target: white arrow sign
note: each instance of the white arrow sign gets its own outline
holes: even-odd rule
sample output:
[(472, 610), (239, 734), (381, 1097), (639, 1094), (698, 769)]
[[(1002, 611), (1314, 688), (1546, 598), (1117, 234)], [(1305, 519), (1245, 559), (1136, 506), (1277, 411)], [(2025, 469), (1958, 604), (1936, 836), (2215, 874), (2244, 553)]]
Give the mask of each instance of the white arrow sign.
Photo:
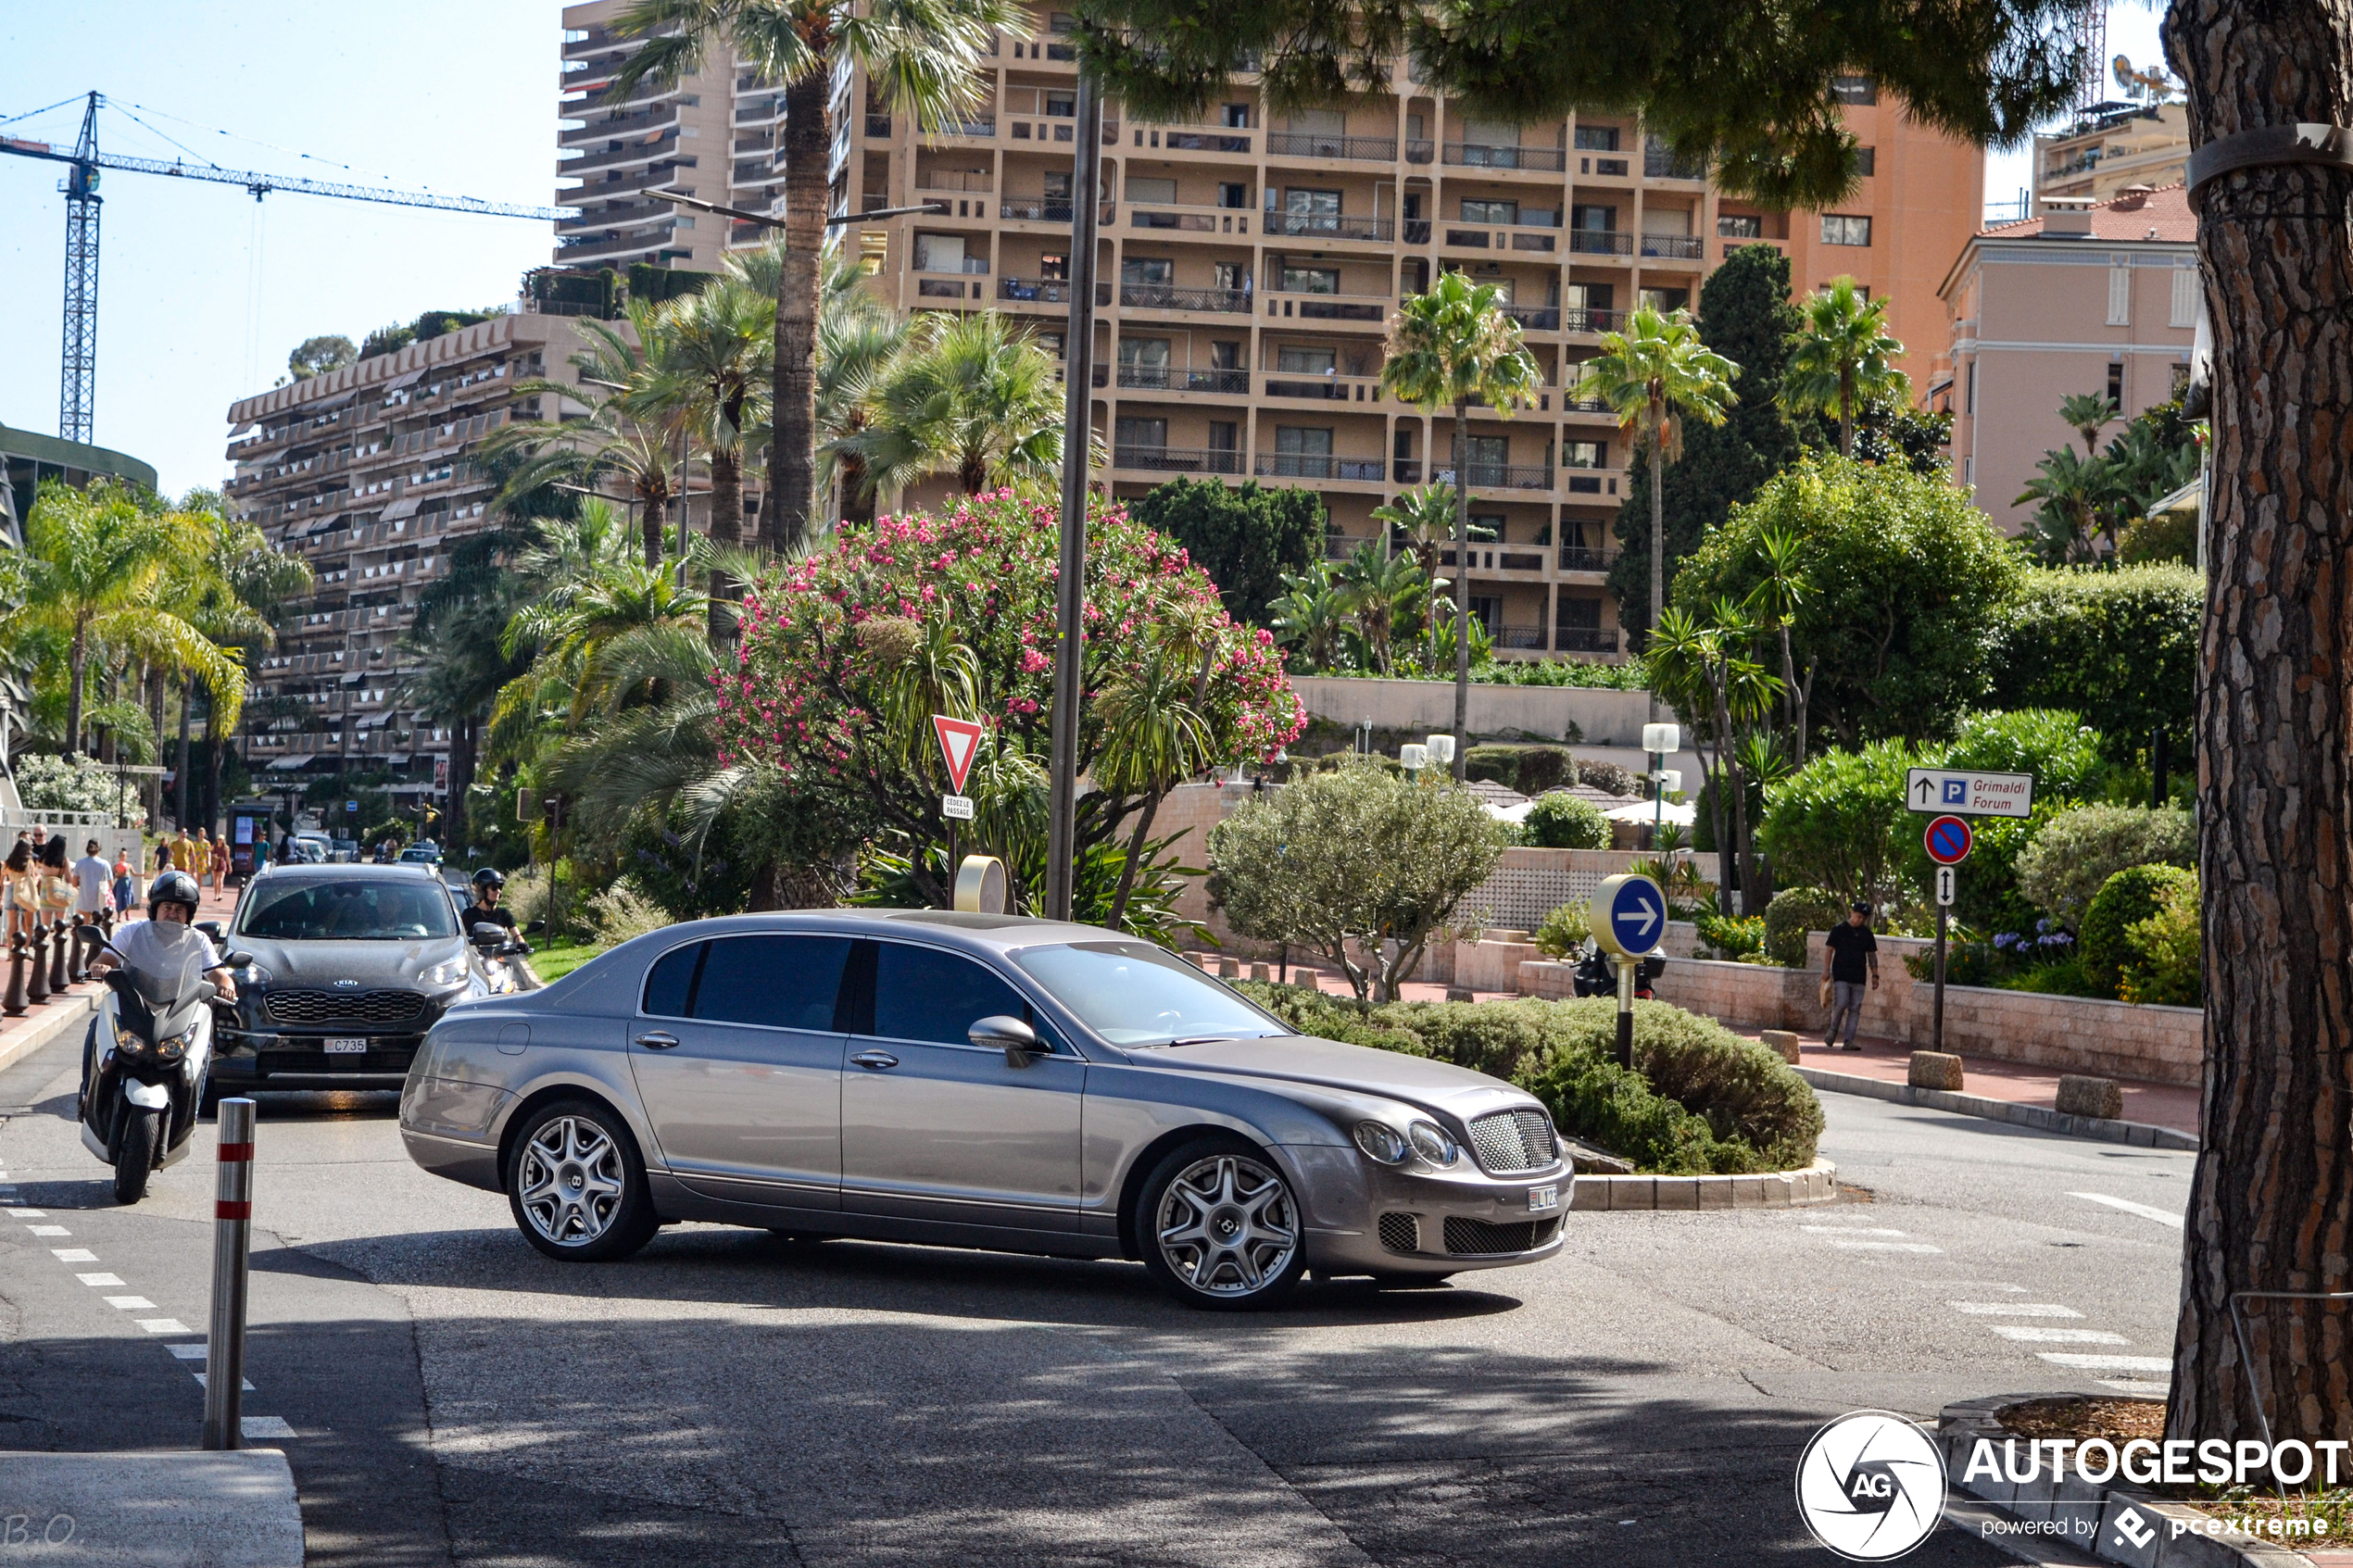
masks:
[(1646, 899), (1638, 899), (1636, 907), (1643, 916), (1637, 928), (1639, 934), (1647, 940), (1653, 928), (1658, 923), (1659, 910)]

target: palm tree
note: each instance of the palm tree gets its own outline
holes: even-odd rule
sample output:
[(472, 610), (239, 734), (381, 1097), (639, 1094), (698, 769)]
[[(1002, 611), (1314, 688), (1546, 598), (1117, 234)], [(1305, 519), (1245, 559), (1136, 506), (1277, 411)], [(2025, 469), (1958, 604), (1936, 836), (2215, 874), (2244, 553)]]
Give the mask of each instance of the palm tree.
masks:
[(2117, 404), (2104, 395), (2079, 394), (2063, 396), (2058, 410), (2061, 420), (2082, 437), (2087, 456), (2096, 456), (2098, 434), (2104, 427), (2117, 419), (2120, 411)]
[(816, 334), (832, 145), (832, 81), (837, 66), (846, 62), (893, 108), (908, 112), (925, 128), (935, 128), (982, 103), (983, 82), (977, 71), (994, 32), (1026, 37), (1026, 11), (1011, 0), (883, 0), (869, 6), (848, 0), (633, 0), (610, 24), (617, 35), (647, 41), (615, 72), (606, 100), (623, 104), (643, 85), (672, 87), (685, 73), (699, 70), (713, 46), (727, 56), (714, 80), (731, 79), (738, 65), (784, 88), (785, 125), (781, 159), (786, 202), (774, 319), (771, 403), (774, 426), (760, 530), (761, 545), (773, 551), (799, 541), (813, 529), (816, 460)]
[[(1454, 486), (1442, 481), (1401, 493), (1394, 502), (1374, 509), (1371, 517), (1382, 525), (1381, 546), (1384, 557), (1390, 551), (1391, 533), (1402, 528), (1409, 535), (1412, 552), (1433, 597), (1423, 608), (1427, 668), (1434, 673), (1438, 664), (1437, 646), (1441, 589), (1451, 587), (1451, 581), (1439, 575), (1439, 540), (1450, 526), (1456, 508)], [(1452, 598), (1443, 599), (1447, 608), (1452, 608)]]
[(899, 354), (907, 337), (908, 322), (859, 284), (863, 275), (855, 259), (837, 257), (826, 268), (818, 324), (816, 427), (824, 468), (820, 480), (835, 494), (834, 510), (846, 521), (872, 521), (875, 499), (854, 440), (866, 427), (870, 395), (876, 374)]
[(1906, 346), (1886, 332), (1886, 299), (1869, 299), (1851, 277), (1842, 276), (1799, 306), (1803, 325), (1791, 340), (1792, 353), (1782, 379), (1781, 401), (1792, 412), (1834, 414), (1840, 420), (1842, 456), (1853, 457), (1855, 408), (1860, 404), (1883, 400), (1908, 401), (1910, 381), (1894, 364)]
[(1385, 676), (1392, 671), (1391, 649), (1398, 630), (1422, 613), (1428, 590), (1428, 579), (1413, 557), (1377, 555), (1373, 542), (1367, 541), (1340, 565), (1335, 575), (1337, 607), (1349, 617), (1365, 645), (1368, 664)]
[[(1752, 911), (1760, 884), (1746, 811), (1746, 784), (1741, 764), (1746, 727), (1766, 714), (1780, 691), (1780, 682), (1747, 652), (1759, 630), (1736, 602), (1719, 597), (1704, 620), (1678, 607), (1662, 611), (1648, 656), (1653, 689), (1666, 693), (1680, 710), (1700, 719), (1702, 759), (1717, 786), (1715, 807), (1719, 861), (1718, 887), (1728, 898), (1734, 861)], [(1729, 795), (1730, 834), (1724, 821)]]
[(2035, 518), (2035, 550), (2051, 565), (2096, 560), (2093, 538), (2101, 529), (2101, 517), (2112, 486), (2108, 464), (2101, 458), (2080, 458), (2070, 445), (2048, 450), (2038, 465), (2038, 476), (2029, 482), (2012, 504), (2039, 503)]
[[(1453, 445), (1458, 471), (1454, 514), (1454, 537), (1461, 581), (1467, 584), (1468, 410), (1473, 401), (1488, 405), (1507, 420), (1516, 408), (1535, 403), (1542, 370), (1522, 345), (1519, 324), (1503, 310), (1501, 291), (1491, 285), (1473, 285), (1458, 272), (1446, 272), (1429, 292), (1404, 300), (1391, 322), (1381, 377), (1381, 390), (1433, 413), (1451, 405), (1454, 419)], [(1466, 778), (1469, 667), (1468, 594), (1456, 593), (1454, 758), (1453, 777)]]
[(1705, 345), (1687, 310), (1663, 314), (1645, 303), (1633, 313), (1625, 331), (1602, 334), (1601, 351), (1583, 364), (1573, 397), (1602, 400), (1617, 415), (1621, 430), (1648, 450), (1650, 504), (1649, 625), (1657, 628), (1665, 599), (1663, 492), (1663, 466), (1681, 456), (1684, 420), (1692, 418), (1708, 426), (1721, 425), (1737, 396), (1730, 384), (1741, 374), (1740, 367)]
[(73, 757), (81, 746), (89, 656), (94, 645), (134, 651), (158, 673), (168, 668), (192, 672), (216, 693), (232, 722), (244, 696), (245, 678), (241, 665), (181, 613), (194, 572), (212, 560), (217, 520), (194, 512), (148, 509), (122, 487), (100, 483), (80, 491), (54, 482), (43, 486), (26, 523), (22, 594), (18, 608), (0, 618), (0, 631), (13, 640), (36, 632), (55, 635), (66, 647), (69, 684), (63, 737), (65, 756)]
[(967, 316), (931, 313), (913, 321), (899, 352), (875, 373), (864, 405), (865, 429), (839, 445), (863, 462), (868, 494), (900, 489), (930, 473), (950, 472), (963, 494), (974, 495), (1009, 483), (1041, 483), (1058, 473), (1063, 458), (1064, 398), (1054, 359), (999, 312), (986, 311)]
[(1746, 608), (1756, 617), (1761, 627), (1778, 637), (1781, 659), (1784, 699), (1792, 724), (1793, 768), (1804, 766), (1807, 745), (1807, 705), (1818, 655), (1809, 659), (1804, 681), (1798, 679), (1793, 655), (1792, 629), (1796, 614), (1815, 590), (1804, 569), (1804, 546), (1795, 533), (1788, 528), (1771, 528), (1758, 537), (1763, 574), (1748, 596)]
[(1214, 763), (1212, 725), (1202, 709), (1214, 644), (1202, 647), (1179, 626), (1154, 634), (1149, 654), (1138, 668), (1104, 689), (1093, 705), (1105, 728), (1092, 775), (1098, 788), (1114, 796), (1140, 797), (1114, 896), (1108, 923), (1120, 928), (1142, 862), (1151, 850), (1150, 833), (1160, 802), (1173, 786)]
[(1332, 667), (1338, 653), (1343, 621), (1332, 583), (1331, 570), (1327, 562), (1315, 561), (1304, 574), (1284, 575), (1285, 593), (1269, 602), (1269, 624), (1277, 644), (1290, 650), (1304, 668), (1302, 673), (1323, 671)]

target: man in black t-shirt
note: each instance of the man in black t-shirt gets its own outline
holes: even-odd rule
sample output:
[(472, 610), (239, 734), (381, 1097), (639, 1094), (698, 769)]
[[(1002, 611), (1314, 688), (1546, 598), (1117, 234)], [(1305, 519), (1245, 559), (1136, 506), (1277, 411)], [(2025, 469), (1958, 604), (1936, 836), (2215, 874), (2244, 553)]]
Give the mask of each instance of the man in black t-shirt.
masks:
[(1846, 1050), (1860, 1051), (1856, 1037), (1865, 997), (1865, 983), (1876, 990), (1879, 980), (1875, 936), (1869, 927), (1869, 905), (1858, 902), (1852, 906), (1848, 919), (1830, 931), (1826, 936), (1824, 978), (1832, 984), (1833, 1005), (1825, 1040), (1826, 1048), (1837, 1048), (1842, 1022), (1844, 1027)]
[(517, 922), (511, 912), (499, 904), (505, 877), (494, 868), (484, 868), (476, 872), (472, 880), (476, 897), (474, 902), (465, 910), (469, 935), (473, 923), (489, 923), (503, 926), (512, 939), (519, 935)]

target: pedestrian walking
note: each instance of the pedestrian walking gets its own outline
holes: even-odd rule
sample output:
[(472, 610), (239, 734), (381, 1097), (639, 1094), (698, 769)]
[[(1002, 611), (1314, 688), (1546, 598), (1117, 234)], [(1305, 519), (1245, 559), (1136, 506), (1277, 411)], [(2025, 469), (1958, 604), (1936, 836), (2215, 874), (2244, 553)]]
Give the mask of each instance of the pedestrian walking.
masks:
[(73, 864), (69, 874), (74, 896), (73, 907), (75, 934), (71, 970), (77, 981), (87, 978), (88, 958), (103, 940), (106, 919), (110, 908), (110, 868), (101, 855), (101, 843), (94, 838), (87, 841), (84, 857)]
[(1857, 1036), (1867, 985), (1876, 990), (1879, 981), (1876, 937), (1869, 927), (1869, 905), (1859, 901), (1852, 905), (1848, 918), (1826, 934), (1824, 979), (1832, 986), (1832, 1010), (1825, 1038), (1826, 1048), (1839, 1048), (1838, 1036), (1843, 1023), (1846, 1051), (1860, 1051)]
[(134, 872), (127, 848), (119, 848), (113, 870), (114, 911), (118, 919), (127, 916), (136, 904), (136, 897), (133, 884)]

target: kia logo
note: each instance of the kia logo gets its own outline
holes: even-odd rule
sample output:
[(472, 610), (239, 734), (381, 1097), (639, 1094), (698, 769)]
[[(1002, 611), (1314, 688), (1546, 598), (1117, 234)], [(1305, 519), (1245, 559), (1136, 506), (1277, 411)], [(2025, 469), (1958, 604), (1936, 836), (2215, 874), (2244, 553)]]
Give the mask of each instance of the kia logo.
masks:
[(353, 979), (339, 979), (333, 982), (333, 985), (339, 988), (358, 988), (360, 983)]

